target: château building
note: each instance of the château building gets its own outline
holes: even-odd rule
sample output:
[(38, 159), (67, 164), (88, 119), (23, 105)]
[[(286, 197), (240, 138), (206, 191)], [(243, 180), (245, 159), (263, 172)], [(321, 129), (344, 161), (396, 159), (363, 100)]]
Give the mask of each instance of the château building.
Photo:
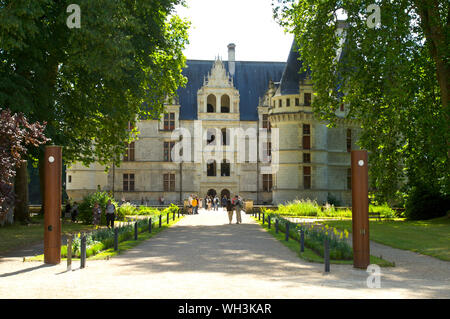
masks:
[(357, 149), (355, 143), (360, 129), (356, 122), (345, 118), (346, 110), (343, 104), (336, 114), (339, 119), (337, 127), (328, 128), (327, 123), (315, 119), (311, 106), (314, 98), (311, 81), (307, 73), (299, 73), (302, 62), (293, 44), (287, 62), (269, 62), (235, 61), (235, 44), (228, 44), (228, 60), (188, 60), (183, 73), (188, 79), (186, 87), (179, 89), (176, 97), (167, 100), (166, 113), (158, 120), (140, 120), (137, 125), (140, 132), (137, 140), (131, 143), (120, 167), (114, 167), (106, 173), (103, 166), (95, 163), (86, 168), (79, 162), (66, 169), (67, 193), (72, 200), (80, 200), (86, 195), (99, 189), (113, 192), (116, 199), (154, 204), (162, 197), (168, 202), (182, 203), (191, 193), (203, 197), (207, 194), (232, 195), (239, 194), (245, 199), (262, 204), (278, 204), (297, 199), (316, 199), (321, 205), (332, 198), (343, 205), (351, 205), (350, 149)]

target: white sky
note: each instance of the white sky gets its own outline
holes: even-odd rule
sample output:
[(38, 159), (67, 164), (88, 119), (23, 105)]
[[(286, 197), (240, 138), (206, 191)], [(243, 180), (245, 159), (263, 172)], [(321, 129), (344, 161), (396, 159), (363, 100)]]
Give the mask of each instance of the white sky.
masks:
[(177, 6), (177, 14), (181, 17), (191, 21), (191, 27), (189, 31), (189, 44), (184, 52), (187, 59), (213, 60), (218, 55), (224, 60), (228, 60), (228, 51), (227, 46), (230, 42), (235, 44), (235, 61), (279, 61), (286, 62), (293, 39), (293, 34), (285, 34), (283, 28), (276, 23), (272, 16), (272, 0), (186, 0), (188, 8)]

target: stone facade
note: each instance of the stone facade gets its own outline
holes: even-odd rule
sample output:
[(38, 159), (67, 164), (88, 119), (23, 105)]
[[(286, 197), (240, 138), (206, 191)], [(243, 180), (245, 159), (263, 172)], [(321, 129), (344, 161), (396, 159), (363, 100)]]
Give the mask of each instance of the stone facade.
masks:
[(181, 115), (184, 104), (178, 99), (171, 99), (166, 106), (167, 115), (159, 120), (140, 120), (137, 125), (140, 135), (134, 143), (133, 154), (128, 153), (128, 160), (106, 172), (101, 165), (96, 164), (86, 167), (77, 163), (67, 169), (67, 193), (72, 200), (81, 200), (83, 196), (98, 189), (113, 192), (116, 199), (123, 199), (137, 203), (156, 204), (162, 196), (166, 202), (182, 203), (191, 193), (203, 197), (209, 193), (239, 195), (257, 203), (278, 204), (296, 199), (309, 198), (324, 203), (332, 197), (336, 199), (343, 205), (351, 205), (351, 192), (349, 188), (350, 149), (357, 149), (355, 144), (359, 130), (357, 123), (343, 119), (345, 109), (338, 111), (337, 116), (342, 117), (337, 128), (327, 128), (326, 124), (314, 119), (310, 103), (313, 96), (312, 86), (308, 78), (297, 81), (297, 92), (283, 93), (283, 81), (265, 83), (266, 91), (260, 96), (256, 108), (256, 120), (244, 120), (242, 112), (248, 112), (248, 105), (243, 105), (242, 99), (249, 89), (239, 89), (234, 83), (234, 73), (240, 72), (239, 65), (234, 60), (234, 45), (229, 45), (228, 72), (223, 61), (217, 58), (210, 66), (210, 71), (204, 76), (202, 86), (195, 92), (190, 92), (197, 104), (195, 118), (185, 118)]

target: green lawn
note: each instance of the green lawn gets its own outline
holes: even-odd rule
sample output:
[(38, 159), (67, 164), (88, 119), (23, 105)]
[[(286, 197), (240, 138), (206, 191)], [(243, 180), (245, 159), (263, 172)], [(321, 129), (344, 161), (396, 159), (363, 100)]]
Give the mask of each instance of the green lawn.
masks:
[[(413, 251), (422, 254), (431, 256), (446, 261), (450, 261), (450, 218), (445, 217), (422, 221), (370, 221), (369, 232), (370, 236), (370, 240), (379, 243), (396, 248)], [(324, 223), (341, 230), (346, 229), (350, 232), (352, 231), (352, 224), (351, 220), (342, 220), (340, 221), (324, 221)]]
[[(44, 220), (42, 216), (32, 217), (32, 224), (28, 225), (22, 225), (18, 223), (11, 225), (7, 225), (3, 227), (0, 227), (0, 254), (2, 254), (32, 245), (44, 240)], [(91, 230), (95, 228), (95, 226), (65, 221), (62, 224), (62, 234), (73, 233), (83, 231)]]
[[(268, 229), (268, 224), (266, 223), (262, 226), (262, 220), (258, 220), (258, 218), (253, 217), (254, 220), (261, 225), (264, 229), (292, 251), (296, 252), (299, 257), (309, 262), (324, 263), (324, 259), (312, 250), (305, 246), (303, 254), (300, 251), (300, 246), (299, 242), (294, 240), (291, 237), (288, 242), (285, 239), (285, 234), (280, 231), (276, 234), (274, 225), (272, 225), (271, 229)], [(394, 264), (390, 262), (375, 256), (370, 255), (370, 263), (379, 265), (381, 267), (393, 267)], [(330, 260), (330, 264), (348, 264), (353, 265), (353, 260)]]

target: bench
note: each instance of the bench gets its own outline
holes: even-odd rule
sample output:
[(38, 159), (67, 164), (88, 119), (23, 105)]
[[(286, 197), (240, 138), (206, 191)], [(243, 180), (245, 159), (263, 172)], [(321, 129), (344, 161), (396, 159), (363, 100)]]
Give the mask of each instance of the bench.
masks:
[(375, 218), (379, 221), (381, 221), (381, 214), (378, 212), (369, 212), (368, 217), (369, 215), (369, 219), (371, 218)]

